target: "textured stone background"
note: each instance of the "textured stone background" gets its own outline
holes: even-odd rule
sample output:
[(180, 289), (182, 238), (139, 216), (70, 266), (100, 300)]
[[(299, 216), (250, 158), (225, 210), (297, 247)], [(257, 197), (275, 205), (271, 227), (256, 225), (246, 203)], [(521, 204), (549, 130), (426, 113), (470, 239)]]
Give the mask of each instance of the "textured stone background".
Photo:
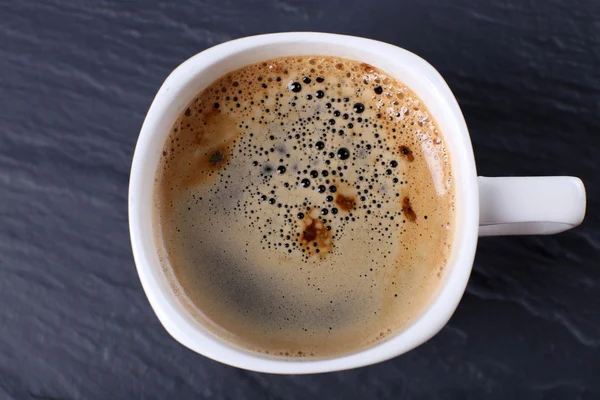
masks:
[[(600, 2), (559, 0), (449, 1), (306, 1), (294, 0), (214, 1), (0, 1), (0, 399), (300, 399), (304, 398), (541, 399), (600, 399), (600, 197), (598, 152), (600, 148)], [(248, 372), (224, 366), (189, 351), (171, 339), (152, 312), (138, 280), (131, 253), (127, 223), (127, 189), (130, 164), (139, 129), (153, 96), (170, 71), (188, 57), (212, 45), (247, 35), (290, 30), (328, 31), (369, 37), (405, 47), (428, 59), (445, 77), (460, 102), (471, 131), (480, 175), (573, 175), (582, 177), (588, 190), (588, 213), (582, 228), (553, 237), (494, 238), (481, 240), (472, 277), (463, 301), (446, 329), (422, 347), (388, 362), (358, 370), (312, 376), (277, 376)]]

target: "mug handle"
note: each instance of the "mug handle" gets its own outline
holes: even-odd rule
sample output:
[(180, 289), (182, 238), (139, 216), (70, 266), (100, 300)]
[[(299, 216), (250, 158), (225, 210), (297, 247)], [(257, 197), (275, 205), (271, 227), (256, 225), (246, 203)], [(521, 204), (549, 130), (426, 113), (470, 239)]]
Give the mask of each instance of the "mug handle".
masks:
[(580, 225), (585, 215), (586, 203), (586, 195), (584, 186), (580, 178), (565, 176), (555, 176), (553, 177), (478, 177), (480, 210), (479, 236), (518, 235), (547, 235), (562, 232)]

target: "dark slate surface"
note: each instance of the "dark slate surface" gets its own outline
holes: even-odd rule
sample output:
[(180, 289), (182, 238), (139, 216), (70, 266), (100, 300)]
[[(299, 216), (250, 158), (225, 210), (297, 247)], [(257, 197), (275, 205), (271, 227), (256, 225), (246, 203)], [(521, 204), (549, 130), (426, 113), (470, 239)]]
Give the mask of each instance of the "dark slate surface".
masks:
[[(600, 3), (596, 1), (455, 1), (437, 0), (406, 2), (371, 0), (367, 2), (281, 0), (231, 1), (118, 1), (0, 1), (0, 275), (0, 399), (266, 399), (337, 398), (510, 399), (600, 399), (600, 189), (598, 185), (600, 140)], [(126, 206), (129, 167), (140, 126), (153, 96), (170, 71), (189, 56), (226, 40), (254, 34), (290, 30), (320, 30), (368, 37), (403, 46), (423, 56), (438, 68), (456, 94), (470, 126), (480, 175), (580, 175), (588, 187), (588, 212), (583, 227), (554, 237), (493, 238), (481, 240), (471, 281), (462, 302), (448, 326), (431, 341), (409, 354), (381, 364), (352, 371), (311, 376), (277, 376), (248, 372), (224, 366), (189, 351), (171, 339), (152, 312), (137, 277), (129, 243)]]

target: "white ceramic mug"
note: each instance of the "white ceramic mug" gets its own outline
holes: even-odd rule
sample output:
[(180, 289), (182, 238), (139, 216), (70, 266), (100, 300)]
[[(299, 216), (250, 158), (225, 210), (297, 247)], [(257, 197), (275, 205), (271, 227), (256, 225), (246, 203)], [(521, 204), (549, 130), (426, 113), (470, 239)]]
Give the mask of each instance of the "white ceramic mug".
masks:
[[(166, 330), (184, 346), (220, 362), (250, 370), (277, 373), (311, 373), (340, 370), (363, 366), (386, 360), (404, 353), (428, 340), (444, 326), (455, 310), (467, 284), (473, 263), (478, 236), (558, 233), (576, 226), (582, 222), (585, 212), (585, 190), (579, 178), (564, 177), (478, 178), (469, 133), (459, 106), (445, 81), (433, 67), (415, 54), (392, 45), (362, 38), (320, 33), (283, 33), (250, 37), (232, 41), (210, 48), (184, 62), (171, 73), (158, 92), (149, 110), (141, 130), (132, 164), (129, 193), (129, 223), (134, 256), (141, 282), (152, 307)], [(451, 157), (456, 203), (455, 239), (442, 284), (430, 304), (410, 326), (380, 344), (353, 354), (322, 360), (285, 360), (266, 357), (246, 351), (213, 335), (190, 315), (174, 295), (159, 262), (157, 247), (163, 245), (155, 238), (153, 226), (153, 188), (159, 159), (173, 123), (194, 96), (224, 74), (247, 65), (277, 57), (298, 55), (326, 55), (352, 59), (373, 65), (404, 83), (421, 98), (439, 125)]]

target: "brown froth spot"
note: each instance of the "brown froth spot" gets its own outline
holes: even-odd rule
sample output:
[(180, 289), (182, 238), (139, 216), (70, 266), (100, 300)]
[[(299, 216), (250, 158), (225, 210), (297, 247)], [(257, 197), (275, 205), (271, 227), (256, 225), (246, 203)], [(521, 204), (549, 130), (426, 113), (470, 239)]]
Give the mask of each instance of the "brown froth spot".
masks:
[(360, 65), (362, 70), (366, 73), (369, 74), (376, 72), (375, 67), (372, 66), (372, 65), (365, 63), (361, 63)]
[(331, 250), (333, 246), (333, 242), (331, 236), (331, 231), (327, 230), (325, 225), (317, 218), (313, 218), (309, 212), (301, 222), (301, 235), (298, 243), (310, 254), (317, 254), (322, 257), (326, 256)]
[(202, 116), (198, 124), (194, 126), (194, 135), (189, 146), (182, 150), (176, 156), (176, 161), (180, 170), (186, 169), (186, 173), (181, 182), (182, 187), (194, 186), (208, 181), (217, 177), (217, 172), (228, 165), (232, 148), (236, 139), (240, 133), (235, 124), (228, 116), (215, 109), (208, 109)]
[(410, 200), (406, 195), (403, 199), (402, 204), (402, 210), (404, 215), (409, 221), (413, 222), (415, 221), (417, 217), (415, 212), (412, 207)]
[(412, 150), (406, 146), (405, 145), (401, 145), (399, 148), (400, 154), (404, 157), (410, 162), (414, 161), (414, 156)]
[(317, 235), (317, 229), (314, 222), (314, 219), (311, 218), (311, 222), (305, 227), (303, 232), (302, 235), (302, 239), (307, 242), (312, 242), (316, 239)]
[(342, 194), (338, 194), (335, 199), (335, 202), (341, 210), (345, 211), (349, 211), (355, 208), (356, 200), (354, 196), (347, 196)]

